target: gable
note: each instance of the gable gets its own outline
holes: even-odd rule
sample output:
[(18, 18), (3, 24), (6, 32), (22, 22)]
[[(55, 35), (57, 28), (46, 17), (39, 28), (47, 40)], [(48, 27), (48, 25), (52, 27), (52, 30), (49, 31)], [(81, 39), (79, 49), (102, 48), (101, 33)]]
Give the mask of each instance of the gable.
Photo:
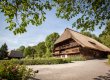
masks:
[(72, 38), (71, 34), (70, 33), (66, 28), (65, 30), (61, 36), (56, 40), (54, 44), (60, 43), (61, 42), (70, 38)]

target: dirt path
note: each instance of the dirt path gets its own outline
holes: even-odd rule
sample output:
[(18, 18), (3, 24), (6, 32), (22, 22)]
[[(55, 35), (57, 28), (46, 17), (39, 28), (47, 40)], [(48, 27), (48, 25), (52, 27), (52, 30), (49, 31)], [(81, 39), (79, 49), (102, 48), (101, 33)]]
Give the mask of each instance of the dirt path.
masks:
[(107, 60), (90, 60), (86, 61), (79, 61), (72, 63), (63, 64), (51, 65), (38, 65), (28, 66), (28, 67), (33, 69), (34, 70), (39, 70), (39, 72), (36, 76), (36, 78), (38, 78), (40, 80), (110, 80), (110, 73), (109, 75), (110, 66), (109, 66), (104, 62), (107, 62)]

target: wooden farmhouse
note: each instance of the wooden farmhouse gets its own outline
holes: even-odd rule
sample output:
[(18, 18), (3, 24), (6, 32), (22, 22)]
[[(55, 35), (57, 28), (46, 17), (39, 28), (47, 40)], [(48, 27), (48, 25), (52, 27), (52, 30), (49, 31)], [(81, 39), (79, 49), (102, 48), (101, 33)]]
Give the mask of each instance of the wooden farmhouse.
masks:
[(88, 59), (96, 58), (100, 58), (107, 57), (107, 54), (110, 53), (110, 49), (101, 43), (97, 41), (96, 40), (89, 37), (81, 34), (81, 33), (75, 31), (68, 28), (66, 28), (63, 34), (58, 38), (54, 44), (53, 55), (55, 57), (59, 57), (64, 58), (71, 57), (75, 55), (82, 55)]
[(23, 58), (23, 53), (22, 53), (19, 51), (12, 50), (11, 52), (10, 50), (8, 57), (9, 59), (14, 58), (20, 59)]

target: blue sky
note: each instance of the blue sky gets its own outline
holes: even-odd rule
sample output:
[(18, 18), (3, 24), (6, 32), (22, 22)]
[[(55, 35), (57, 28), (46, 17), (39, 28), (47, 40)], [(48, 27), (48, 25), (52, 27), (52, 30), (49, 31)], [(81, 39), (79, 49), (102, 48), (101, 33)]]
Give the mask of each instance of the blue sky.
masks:
[[(3, 43), (7, 43), (9, 51), (10, 50), (15, 49), (21, 46), (22, 45), (27, 46), (31, 46), (36, 45), (40, 42), (45, 40), (46, 36), (54, 32), (56, 32), (60, 34), (62, 34), (65, 28), (67, 28), (67, 27), (77, 31), (80, 31), (75, 28), (72, 28), (72, 24), (75, 20), (76, 22), (77, 17), (81, 16), (80, 15), (76, 16), (76, 17), (69, 21), (62, 19), (57, 18), (55, 15), (55, 11), (53, 10), (48, 12), (47, 13), (46, 17), (47, 17), (45, 22), (42, 22), (44, 23), (40, 26), (36, 26), (38, 27), (32, 25), (28, 25), (27, 30), (27, 32), (23, 34), (19, 35), (14, 36), (16, 35), (12, 34), (14, 33), (4, 28), (7, 27), (8, 24), (5, 22), (5, 18), (3, 14), (4, 13), (0, 13), (0, 47)], [(102, 31), (104, 29), (100, 30), (96, 28), (94, 32), (91, 32), (97, 35), (99, 35)]]

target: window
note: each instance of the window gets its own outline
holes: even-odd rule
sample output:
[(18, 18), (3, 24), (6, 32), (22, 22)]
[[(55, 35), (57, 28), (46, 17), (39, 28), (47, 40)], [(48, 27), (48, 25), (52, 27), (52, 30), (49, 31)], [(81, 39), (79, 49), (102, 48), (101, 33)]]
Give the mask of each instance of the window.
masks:
[(88, 42), (94, 45), (96, 45), (96, 43), (89, 41)]

